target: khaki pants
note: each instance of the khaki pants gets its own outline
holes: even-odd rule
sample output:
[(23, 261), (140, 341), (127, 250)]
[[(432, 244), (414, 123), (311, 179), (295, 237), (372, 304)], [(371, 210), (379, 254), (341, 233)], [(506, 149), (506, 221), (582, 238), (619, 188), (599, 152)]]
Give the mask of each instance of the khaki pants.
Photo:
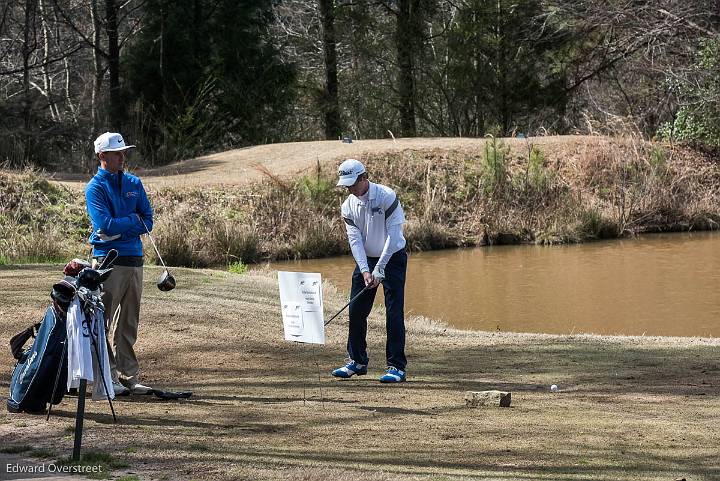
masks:
[(134, 345), (137, 339), (143, 276), (143, 267), (135, 267), (115, 266), (112, 273), (107, 281), (103, 283), (104, 289), (103, 301), (106, 308), (107, 337), (110, 367), (114, 382), (120, 382), (129, 387), (139, 382), (140, 367), (134, 349)]

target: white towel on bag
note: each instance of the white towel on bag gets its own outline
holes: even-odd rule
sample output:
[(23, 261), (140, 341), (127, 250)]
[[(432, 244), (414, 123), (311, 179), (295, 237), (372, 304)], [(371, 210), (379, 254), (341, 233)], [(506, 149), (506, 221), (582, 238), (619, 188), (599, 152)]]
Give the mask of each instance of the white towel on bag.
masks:
[[(97, 309), (94, 315), (87, 318), (81, 306), (80, 300), (77, 295), (70, 304), (67, 314), (68, 372), (67, 388), (78, 388), (82, 378), (93, 385), (92, 400), (99, 400), (106, 399), (107, 392), (112, 400), (115, 397), (111, 377), (105, 332), (103, 311)], [(98, 356), (102, 365), (98, 366), (95, 356), (93, 343), (98, 349)], [(101, 385), (104, 378), (105, 388)], [(102, 368), (102, 376), (98, 370)]]

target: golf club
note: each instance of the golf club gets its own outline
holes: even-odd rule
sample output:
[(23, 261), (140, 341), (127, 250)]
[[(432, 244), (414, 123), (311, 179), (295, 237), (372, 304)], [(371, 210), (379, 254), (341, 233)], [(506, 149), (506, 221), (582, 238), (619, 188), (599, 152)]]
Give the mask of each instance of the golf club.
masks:
[(353, 302), (358, 298), (366, 291), (370, 288), (370, 285), (366, 285), (361, 291), (352, 298), (350, 299), (348, 303), (343, 306), (340, 310), (327, 321), (323, 324), (326, 326), (343, 311)]
[(176, 282), (174, 276), (170, 273), (165, 264), (153, 239), (147, 226), (142, 218), (140, 219), (144, 226), (147, 234), (161, 263), (165, 270), (157, 284), (158, 289), (162, 291), (169, 291), (176, 287)]
[(99, 271), (104, 270), (110, 268), (118, 257), (118, 251), (115, 249), (110, 249), (104, 258), (101, 264), (95, 269)]

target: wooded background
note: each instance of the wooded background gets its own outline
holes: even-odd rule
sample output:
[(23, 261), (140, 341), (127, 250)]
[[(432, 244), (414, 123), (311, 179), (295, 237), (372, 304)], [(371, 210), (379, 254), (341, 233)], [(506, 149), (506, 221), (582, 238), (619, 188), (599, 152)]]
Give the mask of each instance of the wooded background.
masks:
[(686, 141), (710, 147), (720, 146), (720, 0), (691, 1), (573, 0), (283, 0), (0, 0), (0, 166), (12, 168), (35, 167), (69, 171), (89, 171), (95, 168), (91, 140), (106, 130), (120, 131), (141, 149), (135, 161), (145, 166), (160, 165), (212, 151), (261, 143), (315, 139), (445, 136), (523, 135), (633, 132), (643, 136)]

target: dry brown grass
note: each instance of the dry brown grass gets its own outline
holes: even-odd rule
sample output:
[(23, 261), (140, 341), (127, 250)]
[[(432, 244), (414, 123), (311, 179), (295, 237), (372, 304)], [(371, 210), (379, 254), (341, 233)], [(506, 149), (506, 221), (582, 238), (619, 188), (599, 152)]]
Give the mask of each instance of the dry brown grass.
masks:
[[(402, 142), (365, 141), (337, 147), (339, 143), (304, 143), (254, 147), (217, 155), (211, 166), (180, 169), (181, 174), (164, 176), (162, 184), (147, 183), (151, 186), (168, 185), (149, 192), (158, 218), (154, 234), (168, 264), (201, 267), (290, 258), (314, 258), (349, 252), (338, 208), (346, 193), (334, 187), (335, 156), (361, 153), (373, 180), (392, 186), (398, 192), (408, 219), (406, 231), (410, 249), (423, 250), (447, 247), (527, 242), (548, 244), (577, 242), (649, 232), (712, 229), (720, 228), (720, 163), (704, 154), (687, 149), (647, 142), (634, 136), (604, 137), (571, 136), (524, 139), (409, 139)], [(0, 264), (38, 258), (36, 252), (26, 247), (35, 245), (53, 259), (65, 252), (72, 258), (86, 251), (87, 222), (83, 197), (30, 174), (13, 183), (8, 196), (0, 202), (0, 223), (7, 227), (0, 234)], [(241, 164), (254, 169), (263, 179), (251, 184), (232, 169)], [(69, 207), (66, 215), (46, 201), (45, 191), (53, 191), (60, 203)], [(22, 202), (29, 196), (47, 207), (39, 214), (26, 215), (37, 203)], [(3, 203), (16, 205), (20, 216), (4, 214)], [(151, 259), (156, 257), (148, 244), (145, 251)], [(207, 184), (210, 172), (218, 184)], [(33, 218), (32, 222), (20, 223), (21, 217)], [(498, 162), (487, 161), (493, 151)], [(46, 237), (52, 245), (36, 242)], [(311, 155), (316, 147), (324, 154)]]
[(90, 233), (84, 207), (84, 196), (74, 191), (49, 181), (34, 171), (27, 171), (20, 173), (7, 172), (0, 170), (0, 247), (0, 264), (13, 261), (18, 262), (58, 261), (78, 256), (77, 249)]
[[(713, 229), (720, 227), (720, 165), (717, 161), (691, 149), (658, 144), (629, 136), (612, 138), (598, 137), (573, 138), (554, 143), (547, 138), (497, 140), (495, 151), (504, 159), (496, 172), (488, 172), (489, 139), (483, 148), (452, 150), (407, 151), (369, 156), (366, 160), (375, 179), (397, 188), (411, 217), (429, 225), (438, 224), (455, 245), (518, 242), (551, 243), (576, 242), (648, 232)], [(534, 169), (530, 160), (533, 150), (541, 155)]]
[[(687, 478), (695, 481), (719, 479), (720, 432), (715, 428), (720, 410), (720, 341), (714, 339), (530, 335), (456, 331), (428, 319), (414, 318), (408, 322), (409, 382), (398, 386), (382, 386), (374, 380), (383, 366), (384, 341), (382, 316), (375, 312), (370, 319), (371, 376), (349, 381), (334, 381), (327, 373), (344, 358), (345, 328), (342, 322), (330, 325), (326, 347), (301, 346), (282, 341), (276, 277), (270, 272), (239, 276), (217, 271), (177, 269), (178, 289), (163, 294), (153, 286), (160, 270), (147, 267), (138, 350), (145, 380), (155, 386), (195, 390), (195, 396), (186, 402), (163, 402), (139, 396), (116, 400), (120, 423), (113, 425), (105, 402), (88, 403), (84, 449), (110, 453), (128, 467), (142, 479), (293, 480), (409, 479), (650, 480)], [(59, 276), (59, 266), (0, 267), (0, 337), (5, 343), (9, 335), (39, 318), (47, 304), (49, 287)], [(60, 457), (71, 453), (74, 398), (65, 398), (48, 424), (43, 417), (0, 413), (0, 446), (22, 445), (53, 450)], [(504, 389), (513, 392), (512, 408), (467, 409), (462, 398), (466, 390)], [(325, 286), (326, 311), (335, 312), (345, 301), (332, 286)], [(10, 352), (0, 350), (0, 364), (6, 366), (0, 384), (5, 391), (9, 380)], [(551, 394), (548, 385), (559, 384), (561, 392)]]

